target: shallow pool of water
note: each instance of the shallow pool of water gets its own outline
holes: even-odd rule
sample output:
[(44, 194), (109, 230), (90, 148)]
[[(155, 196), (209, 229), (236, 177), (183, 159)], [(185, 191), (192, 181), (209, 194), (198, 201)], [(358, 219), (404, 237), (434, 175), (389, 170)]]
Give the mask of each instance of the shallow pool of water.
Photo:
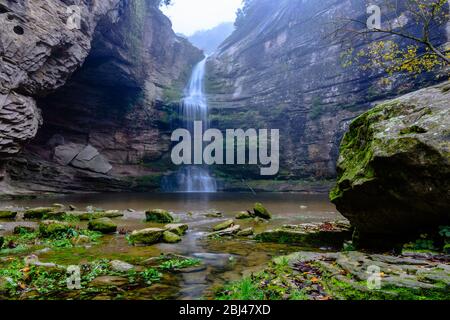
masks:
[[(238, 221), (242, 228), (253, 227), (257, 233), (280, 225), (337, 220), (342, 218), (325, 195), (283, 194), (218, 194), (97, 194), (65, 196), (61, 197), (2, 202), (0, 207), (27, 207), (48, 206), (55, 202), (75, 205), (79, 210), (83, 210), (88, 206), (105, 209), (125, 210), (125, 216), (114, 220), (122, 232), (158, 226), (145, 221), (145, 210), (159, 208), (172, 211), (177, 221), (189, 224), (189, 231), (179, 244), (161, 244), (143, 247), (129, 245), (124, 235), (117, 234), (105, 236), (99, 244), (91, 247), (79, 247), (71, 249), (54, 250), (40, 255), (40, 260), (65, 265), (75, 264), (104, 258), (121, 260), (133, 263), (137, 263), (149, 258), (158, 256), (162, 253), (174, 253), (202, 260), (207, 268), (167, 276), (159, 283), (147, 288), (138, 288), (121, 293), (121, 297), (128, 299), (157, 299), (161, 298), (182, 299), (197, 299), (211, 297), (214, 288), (261, 269), (273, 257), (301, 250), (328, 250), (324, 248), (302, 248), (290, 245), (259, 243), (253, 240), (239, 239), (218, 240), (206, 239), (205, 235), (218, 223), (235, 216), (236, 212), (251, 209), (255, 202), (262, 202), (275, 216), (269, 223), (258, 223), (254, 221)], [(212, 210), (223, 212), (224, 218), (211, 218), (206, 216), (207, 212)], [(24, 224), (19, 221), (14, 222), (0, 221), (7, 231), (18, 224)], [(135, 210), (130, 213), (127, 209)]]

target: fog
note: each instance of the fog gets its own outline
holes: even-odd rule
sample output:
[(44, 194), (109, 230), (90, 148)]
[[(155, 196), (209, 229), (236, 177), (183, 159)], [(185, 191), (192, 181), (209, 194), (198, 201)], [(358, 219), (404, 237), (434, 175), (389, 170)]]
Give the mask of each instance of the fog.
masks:
[(167, 7), (162, 7), (163, 12), (171, 19), (175, 32), (189, 36), (198, 31), (212, 28), (223, 22), (235, 21), (236, 11), (241, 5), (242, 0), (173, 0), (173, 4)]

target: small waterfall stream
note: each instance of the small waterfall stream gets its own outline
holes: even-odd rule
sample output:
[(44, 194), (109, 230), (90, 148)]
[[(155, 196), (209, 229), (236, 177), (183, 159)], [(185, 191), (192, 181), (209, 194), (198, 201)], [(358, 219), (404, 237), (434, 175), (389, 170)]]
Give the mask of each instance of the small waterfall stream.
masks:
[[(183, 118), (183, 127), (186, 129), (194, 136), (194, 121), (202, 121), (204, 130), (207, 130), (209, 125), (208, 116), (208, 106), (204, 90), (204, 80), (207, 57), (194, 67), (189, 83), (185, 91), (185, 95), (180, 104), (180, 113)], [(207, 166), (197, 165), (187, 165), (180, 168), (174, 176), (163, 179), (162, 187), (163, 191), (170, 192), (177, 192), (206, 193), (217, 192), (217, 184), (215, 180), (211, 175)]]

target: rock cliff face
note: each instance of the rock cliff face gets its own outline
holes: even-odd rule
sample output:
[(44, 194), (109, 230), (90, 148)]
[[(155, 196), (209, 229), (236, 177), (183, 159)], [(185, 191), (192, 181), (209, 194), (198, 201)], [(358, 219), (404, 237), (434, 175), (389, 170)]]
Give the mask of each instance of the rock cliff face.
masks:
[[(334, 22), (341, 17), (350, 17), (363, 21), (367, 19), (365, 1), (307, 0), (253, 0), (245, 17), (236, 31), (223, 43), (219, 51), (209, 59), (207, 88), (212, 108), (212, 126), (222, 129), (231, 128), (263, 128), (280, 129), (281, 161), (281, 172), (276, 178), (282, 190), (298, 190), (296, 182), (286, 189), (285, 180), (326, 180), (335, 178), (339, 144), (351, 120), (372, 106), (375, 101), (410, 91), (425, 85), (434, 76), (417, 79), (400, 76), (391, 78), (392, 84), (386, 87), (381, 79), (386, 76), (378, 72), (362, 72), (355, 68), (343, 68), (340, 56), (343, 49), (331, 36)], [(240, 178), (259, 179), (256, 171), (239, 168), (219, 168), (217, 172)], [(448, 41), (444, 30), (438, 30), (434, 36), (442, 42)], [(278, 189), (277, 185), (271, 182), (266, 189), (271, 190)], [(233, 187), (230, 181), (225, 181), (226, 186)], [(260, 189), (265, 189), (260, 182)]]
[(345, 136), (341, 145), (338, 166), (338, 183), (331, 193), (331, 199), (341, 213), (348, 218), (357, 229), (360, 242), (366, 246), (369, 238), (373, 245), (379, 246), (381, 242), (411, 236), (413, 240), (421, 232), (436, 231), (440, 225), (447, 225), (450, 219), (450, 81), (436, 86), (420, 90), (378, 105), (373, 109), (357, 118), (350, 126), (349, 132)]
[(135, 0), (81, 1), (80, 29), (68, 29), (67, 22), (73, 13), (70, 8), (76, 1), (2, 1), (0, 5), (0, 56), (1, 60), (0, 81), (0, 153), (2, 161), (3, 192), (16, 192), (20, 189), (38, 191), (101, 191), (140, 188), (154, 188), (157, 184), (159, 168), (147, 169), (145, 163), (158, 161), (169, 148), (169, 139), (166, 134), (171, 108), (161, 102), (175, 99), (189, 76), (192, 65), (202, 59), (202, 53), (172, 31), (171, 22), (158, 10), (159, 0)]

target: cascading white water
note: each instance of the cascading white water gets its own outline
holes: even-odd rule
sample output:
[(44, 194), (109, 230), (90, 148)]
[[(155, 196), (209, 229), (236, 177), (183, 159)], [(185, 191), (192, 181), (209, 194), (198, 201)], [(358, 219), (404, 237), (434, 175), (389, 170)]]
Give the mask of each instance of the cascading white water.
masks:
[[(194, 137), (194, 121), (202, 121), (204, 130), (208, 129), (208, 107), (204, 90), (204, 80), (206, 63), (207, 57), (194, 67), (189, 83), (185, 91), (185, 97), (181, 102), (180, 113), (183, 118), (183, 125)], [(209, 193), (217, 191), (217, 184), (215, 180), (211, 175), (207, 167), (196, 165), (183, 166), (177, 173), (174, 180), (170, 183), (165, 182), (162, 189), (166, 191), (183, 192), (188, 192)]]

